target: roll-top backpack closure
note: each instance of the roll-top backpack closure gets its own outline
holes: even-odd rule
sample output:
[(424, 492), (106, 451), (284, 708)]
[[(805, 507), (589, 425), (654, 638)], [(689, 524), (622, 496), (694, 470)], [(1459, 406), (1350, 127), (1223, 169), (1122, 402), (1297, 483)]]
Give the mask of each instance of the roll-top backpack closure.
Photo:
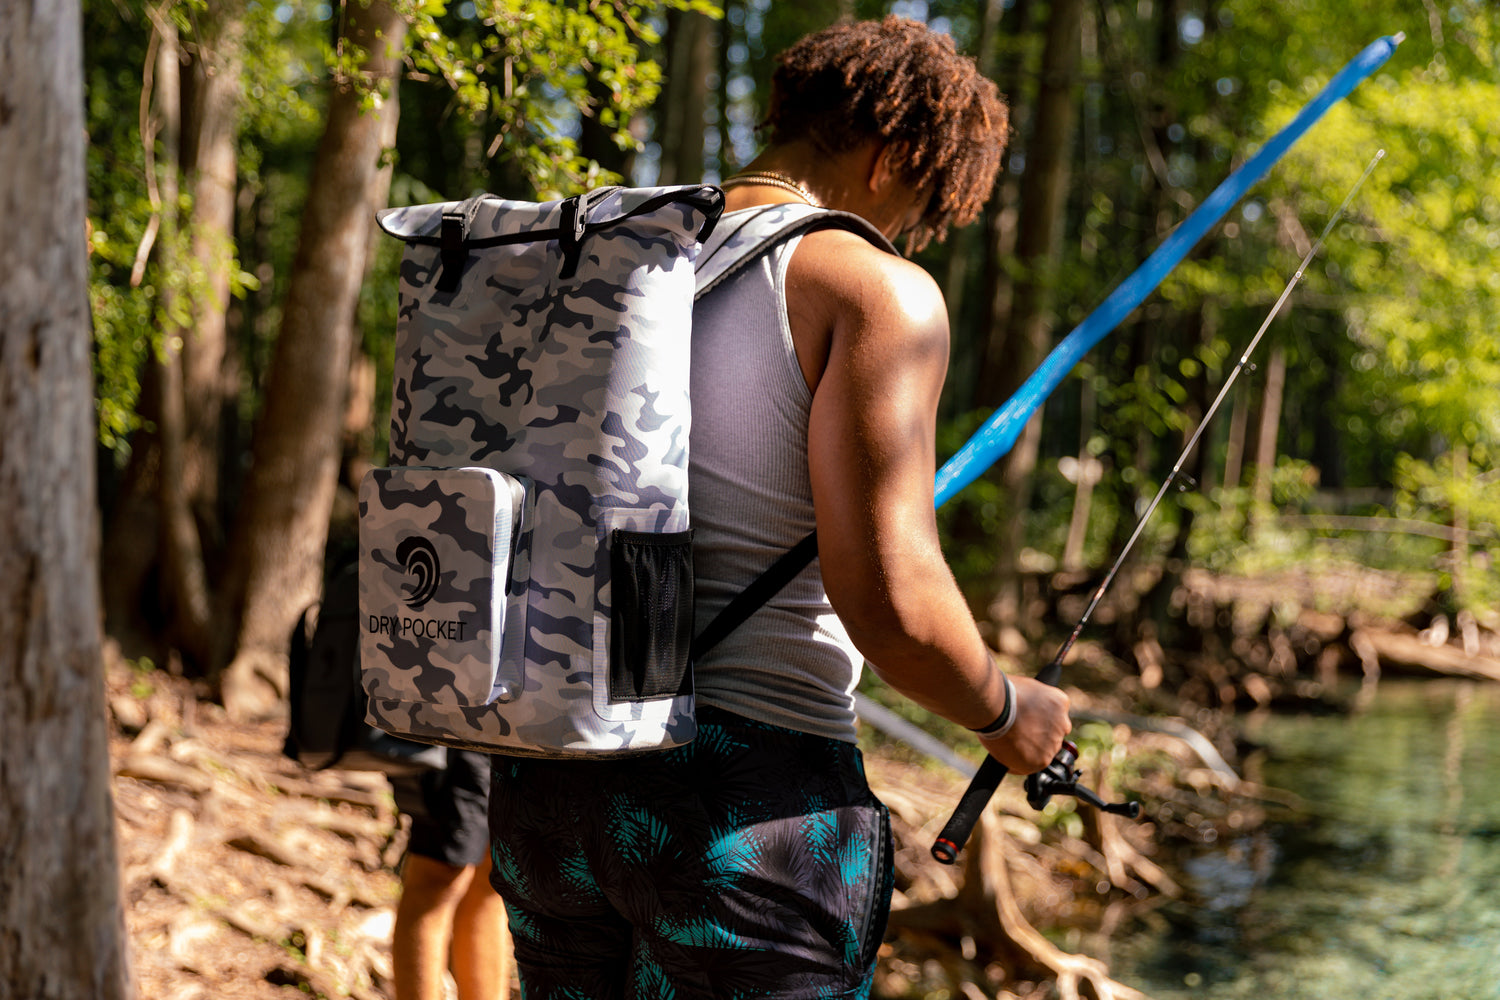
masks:
[(485, 195), (480, 194), (443, 210), (441, 221), (440, 240), (440, 257), (442, 268), (436, 286), (437, 290), (444, 293), (452, 293), (457, 289), (467, 262), (469, 233), (476, 213)]
[[(483, 192), (463, 201), (385, 209), (376, 214), (381, 230), (414, 246), (437, 246), (441, 269), (433, 283), (434, 290), (445, 295), (456, 293), (471, 256), (477, 251), (512, 244), (555, 240), (561, 256), (557, 276), (565, 281), (576, 277), (587, 237), (651, 214), (675, 199), (696, 215), (693, 231), (697, 242), (707, 241), (723, 208), (722, 190), (709, 185), (654, 189), (598, 188), (558, 202), (538, 203), (507, 201)], [(502, 217), (527, 216), (525, 224), (502, 222)]]
[(575, 278), (582, 253), (590, 208), (614, 188), (601, 188), (567, 199), (562, 203), (559, 242), (563, 257), (563, 265), (558, 275), (563, 279)]

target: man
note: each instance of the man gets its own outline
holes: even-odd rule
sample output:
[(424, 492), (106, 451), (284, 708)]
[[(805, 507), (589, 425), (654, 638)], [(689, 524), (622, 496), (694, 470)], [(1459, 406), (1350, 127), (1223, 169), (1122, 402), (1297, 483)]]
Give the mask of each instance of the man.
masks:
[(411, 817), (411, 833), (401, 873), (402, 892), (393, 928), (392, 955), (395, 1000), (444, 1000), (446, 973), (451, 971), (459, 1000), (506, 1000), (509, 990), (509, 945), (504, 904), (490, 886), (486, 808), (489, 778), (489, 756), (478, 752), (448, 749), (446, 768), (392, 778), (398, 807)]
[[(867, 788), (857, 747), (851, 694), (863, 659), (887, 682), (928, 709), (977, 731), (985, 749), (1019, 774), (1044, 768), (1068, 732), (1066, 695), (1026, 678), (1006, 679), (993, 662), (940, 551), (933, 507), (936, 411), (950, 344), (942, 295), (923, 269), (849, 231), (829, 227), (786, 242), (701, 300), (694, 314), (691, 465), (697, 620), (702, 625), (773, 560), (816, 526), (820, 559), (694, 665), (700, 735), (688, 746), (625, 760), (564, 762), (496, 758), (490, 803), (495, 885), (506, 898), (526, 997), (820, 998), (867, 996), (891, 896), (888, 814)], [(857, 214), (890, 239), (905, 236), (911, 250), (976, 217), (991, 187), (1005, 139), (1008, 116), (994, 88), (941, 34), (894, 16), (882, 22), (840, 25), (808, 37), (780, 56), (768, 118), (770, 145), (745, 171), (726, 180), (725, 228), (771, 204), (800, 201)]]

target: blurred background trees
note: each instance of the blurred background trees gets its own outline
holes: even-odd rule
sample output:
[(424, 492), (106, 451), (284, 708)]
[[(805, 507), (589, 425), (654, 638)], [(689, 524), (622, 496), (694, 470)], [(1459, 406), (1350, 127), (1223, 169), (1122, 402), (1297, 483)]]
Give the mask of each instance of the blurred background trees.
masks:
[(1167, 568), (1143, 615), (1167, 616), (1172, 577), (1190, 564), (1225, 573), (1339, 561), (1415, 573), (1428, 582), (1437, 609), (1494, 618), (1500, 550), (1500, 344), (1496, 338), (1500, 236), (1500, 98), (1495, 71), (1500, 15), (1480, 0), (1336, 4), (1329, 0), (1008, 0), (872, 3), (847, 0), (547, 4), (519, 0), (284, 2), (269, 0), (84, 0), (91, 280), (106, 627), (128, 655), (215, 680), (235, 710), (262, 712), (280, 695), (285, 635), (320, 588), (324, 564), (352, 547), (352, 490), (363, 470), (384, 460), (398, 245), (372, 234), (376, 206), (462, 198), (481, 188), (510, 198), (556, 198), (599, 183), (660, 184), (722, 179), (753, 155), (775, 51), (842, 16), (911, 15), (946, 31), (997, 80), (1013, 104), (1014, 138), (986, 218), (920, 256), (947, 289), (955, 337), (942, 443), (949, 453), (1221, 180), (1369, 42), (1401, 30), (1408, 38), (1388, 64), (1327, 116), (1061, 387), (1002, 465), (943, 510), (950, 555), (998, 644), (1022, 651), (1032, 641), (1029, 578), (1057, 569), (1081, 573), (1108, 563), (1314, 236), (1377, 148), (1388, 154), (1320, 256), (1188, 469), (1199, 487), (1157, 516), (1141, 555)]

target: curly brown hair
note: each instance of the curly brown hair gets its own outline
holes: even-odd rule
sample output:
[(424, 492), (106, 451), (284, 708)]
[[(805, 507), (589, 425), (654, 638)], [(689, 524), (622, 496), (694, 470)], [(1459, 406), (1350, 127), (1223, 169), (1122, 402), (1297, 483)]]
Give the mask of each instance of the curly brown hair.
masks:
[(932, 239), (944, 241), (948, 227), (973, 222), (990, 194), (1008, 136), (1008, 110), (995, 84), (980, 73), (972, 58), (958, 54), (951, 38), (915, 21), (890, 14), (884, 20), (842, 23), (809, 35), (781, 53), (773, 75), (769, 111), (760, 126), (775, 144), (806, 138), (833, 154), (874, 138), (893, 147), (902, 177), (918, 190), (931, 188), (933, 194), (918, 226), (909, 236), (908, 253), (916, 253)]

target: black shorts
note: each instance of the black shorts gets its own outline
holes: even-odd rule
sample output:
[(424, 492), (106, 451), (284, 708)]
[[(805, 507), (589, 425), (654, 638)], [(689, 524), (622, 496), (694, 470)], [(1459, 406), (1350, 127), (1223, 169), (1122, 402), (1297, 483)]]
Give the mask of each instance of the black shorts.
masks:
[(819, 1000), (867, 997), (890, 903), (893, 873), (888, 813), (867, 787), (857, 746), (746, 720), (726, 712), (700, 708), (698, 737), (685, 747), (625, 759), (564, 761), (495, 757), (490, 801), (494, 886), (506, 900), (523, 994), (530, 1000), (605, 1000), (769, 998)]
[(490, 775), (490, 756), (479, 752), (448, 748), (446, 768), (392, 780), (397, 807), (413, 818), (408, 848), (411, 853), (457, 867), (477, 865), (483, 861), (488, 850), (487, 803)]

